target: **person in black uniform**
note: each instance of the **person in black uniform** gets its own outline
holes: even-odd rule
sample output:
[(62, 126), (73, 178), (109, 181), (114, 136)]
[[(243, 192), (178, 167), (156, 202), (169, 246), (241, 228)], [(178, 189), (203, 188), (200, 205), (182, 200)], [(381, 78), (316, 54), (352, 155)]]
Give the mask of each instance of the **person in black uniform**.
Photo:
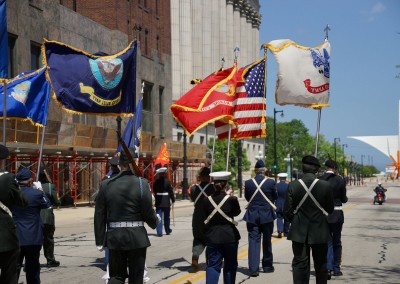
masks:
[[(121, 152), (119, 164), (121, 171), (119, 174), (102, 182), (96, 201), (94, 219), (95, 244), (100, 252), (105, 247), (109, 247), (109, 271), (110, 277), (109, 284), (118, 283), (124, 283), (127, 276), (130, 283), (142, 283), (144, 271), (147, 247), (149, 247), (150, 243), (144, 223), (146, 222), (150, 227), (154, 229), (159, 221), (152, 207), (152, 197), (149, 185), (147, 180), (136, 176), (132, 173), (129, 167), (129, 160), (125, 152)], [(129, 148), (131, 155), (134, 156), (134, 148)], [(129, 268), (129, 276), (127, 273), (127, 268)]]
[(54, 242), (55, 222), (55, 218), (53, 210), (54, 207), (59, 207), (60, 203), (55, 185), (50, 183), (45, 172), (41, 171), (39, 175), (39, 180), (41, 184), (43, 191), (50, 202), (53, 208), (42, 209), (40, 213), (44, 229), (43, 233), (44, 237), (43, 242), (43, 249), (44, 255), (47, 261), (47, 267), (58, 267), (61, 263), (55, 259), (54, 252)]
[(316, 174), (321, 166), (318, 159), (313, 156), (305, 156), (302, 160), (302, 168), (304, 175), (301, 179), (290, 182), (289, 185), (284, 207), (284, 218), (290, 221), (291, 225), (287, 239), (292, 241), (293, 259), (292, 263), (293, 281), (296, 284), (300, 284), (309, 283), (310, 271), (310, 249), (312, 249), (316, 280), (317, 284), (327, 283), (328, 274), (326, 266), (327, 260), (327, 244), (330, 239), (330, 231), (326, 216), (334, 211), (334, 206), (332, 190), (329, 182), (317, 179)]
[(238, 246), (240, 234), (236, 227), (237, 223), (233, 218), (241, 213), (240, 206), (237, 198), (226, 194), (226, 189), (227, 181), (231, 173), (229, 172), (214, 172), (209, 175), (214, 179), (215, 193), (203, 200), (203, 214), (204, 218), (207, 247), (207, 253), (206, 284), (213, 284), (218, 283), (218, 281), (222, 266), (222, 261), (224, 262), (223, 273), (225, 284), (231, 284), (235, 283), (237, 269), (238, 263), (237, 258)]
[(28, 206), (23, 208), (15, 205), (12, 209), (12, 215), (17, 229), (17, 233), (20, 245), (20, 251), (17, 269), (18, 278), (24, 259), (25, 259), (26, 282), (32, 284), (40, 284), (40, 252), (43, 242), (43, 226), (40, 214), (41, 209), (51, 208), (51, 204), (45, 195), (40, 185), (36, 188), (32, 187), (33, 180), (31, 171), (27, 168), (21, 168), (17, 174), (16, 177), (21, 190), (27, 199), (28, 201)]
[(155, 206), (157, 215), (161, 217), (161, 221), (158, 225), (156, 231), (157, 229), (157, 236), (161, 237), (163, 234), (162, 228), (164, 222), (164, 226), (166, 234), (169, 235), (171, 234), (172, 230), (170, 227), (170, 219), (171, 203), (172, 201), (172, 207), (175, 201), (175, 197), (170, 181), (166, 177), (167, 168), (163, 167), (156, 170), (156, 175), (158, 175), (158, 179), (154, 183)]
[(215, 190), (213, 184), (210, 183), (210, 170), (207, 166), (200, 169), (199, 174), (200, 183), (193, 186), (190, 191), (190, 197), (192, 202), (194, 202), (194, 211), (192, 219), (193, 247), (192, 245), (192, 267), (196, 269), (198, 266), (198, 261), (199, 257), (204, 250), (206, 246), (206, 242), (204, 228), (204, 220), (202, 206), (201, 206), (204, 199), (211, 195)]
[(277, 199), (275, 204), (277, 208), (276, 212), (277, 216), (277, 224), (278, 238), (282, 238), (282, 235), (286, 237), (289, 231), (290, 225), (288, 221), (283, 218), (283, 211), (285, 199), (287, 194), (288, 184), (286, 181), (286, 179), (288, 175), (287, 173), (279, 173), (278, 175), (279, 181), (276, 186), (277, 190)]
[(21, 192), (15, 179), (15, 175), (9, 173), (3, 170), (5, 165), (5, 159), (9, 156), (9, 151), (7, 147), (0, 145), (0, 226), (0, 284), (14, 284), (18, 283), (17, 270), (17, 264), (20, 250), (19, 246), (19, 242), (16, 231), (16, 227), (12, 217), (11, 209), (15, 206), (26, 207), (28, 203), (28, 201), (25, 196)]
[(256, 176), (252, 179), (246, 180), (244, 194), (246, 199), (249, 203), (245, 214), (242, 220), (246, 221), (249, 242), (248, 255), (249, 269), (251, 277), (257, 277), (259, 274), (261, 239), (262, 237), (263, 249), (262, 267), (265, 273), (269, 273), (274, 272), (272, 248), (271, 238), (274, 227), (274, 220), (277, 218), (275, 212), (276, 208), (274, 204), (277, 198), (277, 195), (274, 180), (266, 177), (265, 174), (266, 169), (263, 160), (258, 160), (255, 166), (255, 170)]
[(347, 202), (348, 200), (346, 193), (346, 187), (344, 179), (336, 174), (338, 166), (335, 160), (328, 159), (325, 163), (326, 172), (319, 179), (328, 181), (331, 185), (333, 191), (334, 205), (334, 212), (328, 216), (328, 221), (330, 229), (330, 234), (332, 239), (328, 243), (327, 265), (328, 273), (328, 279), (330, 279), (332, 272), (334, 276), (340, 276), (344, 274), (341, 271), (341, 261), (342, 251), (341, 234), (343, 226), (344, 220), (344, 216), (342, 208), (342, 204)]

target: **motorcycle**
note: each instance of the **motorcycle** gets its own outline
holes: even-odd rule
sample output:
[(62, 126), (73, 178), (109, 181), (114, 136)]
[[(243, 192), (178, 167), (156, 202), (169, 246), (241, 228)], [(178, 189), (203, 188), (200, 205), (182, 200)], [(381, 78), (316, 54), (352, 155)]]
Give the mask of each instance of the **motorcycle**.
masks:
[(384, 195), (382, 194), (385, 194), (381, 191), (377, 191), (379, 192), (376, 192), (376, 197), (375, 195), (373, 204), (375, 205), (375, 203), (379, 203), (377, 204), (382, 205), (385, 200), (384, 199)]

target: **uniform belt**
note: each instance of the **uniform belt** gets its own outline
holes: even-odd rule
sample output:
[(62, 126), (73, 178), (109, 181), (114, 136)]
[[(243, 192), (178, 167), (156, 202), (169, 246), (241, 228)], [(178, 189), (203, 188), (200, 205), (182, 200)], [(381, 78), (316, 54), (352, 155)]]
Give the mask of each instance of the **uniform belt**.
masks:
[(144, 222), (142, 221), (121, 221), (119, 222), (109, 222), (109, 228), (120, 228), (133, 227), (137, 227), (144, 226)]
[(342, 206), (336, 206), (335, 205), (334, 210), (342, 210)]
[(169, 195), (169, 193), (168, 192), (165, 192), (161, 193), (156, 193), (156, 195)]

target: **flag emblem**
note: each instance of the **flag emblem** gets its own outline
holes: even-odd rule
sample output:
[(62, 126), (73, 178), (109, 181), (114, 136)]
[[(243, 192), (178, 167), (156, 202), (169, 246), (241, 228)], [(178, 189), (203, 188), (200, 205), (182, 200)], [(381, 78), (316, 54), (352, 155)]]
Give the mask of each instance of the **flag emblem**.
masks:
[(15, 86), (11, 91), (11, 96), (16, 100), (22, 103), (23, 104), (25, 104), (30, 89), (31, 83), (30, 81), (25, 81)]
[(92, 73), (96, 80), (103, 88), (108, 89), (113, 89), (118, 85), (121, 80), (123, 72), (123, 63), (121, 59), (117, 58), (113, 58), (105, 59), (100, 58), (95, 60), (89, 58), (89, 62)]

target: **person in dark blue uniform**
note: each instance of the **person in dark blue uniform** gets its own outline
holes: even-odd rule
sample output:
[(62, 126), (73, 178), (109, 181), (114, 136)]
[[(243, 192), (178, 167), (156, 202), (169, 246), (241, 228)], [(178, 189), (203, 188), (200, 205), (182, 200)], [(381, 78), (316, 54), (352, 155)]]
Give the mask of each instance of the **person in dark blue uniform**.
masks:
[(327, 265), (328, 273), (328, 279), (330, 279), (332, 274), (335, 276), (342, 276), (343, 274), (341, 270), (341, 261), (342, 251), (341, 234), (343, 226), (344, 220), (344, 216), (342, 208), (342, 204), (346, 203), (348, 200), (346, 193), (346, 187), (344, 179), (336, 174), (338, 167), (336, 161), (329, 159), (325, 162), (326, 173), (319, 178), (319, 179), (328, 181), (331, 185), (333, 191), (334, 205), (334, 209), (333, 213), (329, 214), (327, 219), (329, 224), (330, 232), (332, 239), (328, 243)]
[(227, 181), (231, 173), (229, 172), (214, 172), (209, 175), (214, 179), (215, 192), (203, 201), (203, 212), (205, 228), (207, 247), (207, 253), (206, 284), (213, 284), (218, 283), (223, 261), (224, 265), (223, 270), (224, 284), (234, 284), (235, 282), (238, 263), (237, 256), (240, 234), (236, 227), (237, 222), (233, 219), (241, 213), (239, 202), (237, 198), (226, 194)]
[(4, 169), (5, 159), (9, 156), (9, 151), (7, 147), (0, 145), (0, 226), (0, 283), (5, 284), (18, 284), (17, 265), (20, 249), (15, 224), (13, 220), (11, 211), (14, 206), (27, 207), (28, 201), (19, 188), (14, 175), (2, 170)]
[(317, 179), (316, 174), (320, 167), (319, 159), (309, 155), (302, 158), (302, 168), (304, 175), (301, 179), (290, 182), (289, 185), (284, 207), (284, 218), (290, 221), (291, 225), (287, 239), (292, 241), (293, 258), (292, 262), (293, 284), (300, 284), (309, 283), (310, 273), (310, 250), (312, 250), (312, 255), (314, 263), (316, 282), (318, 284), (323, 284), (327, 283), (328, 273), (326, 266), (327, 260), (327, 244), (331, 237), (328, 223), (326, 217), (334, 211), (334, 206), (332, 190), (329, 182)]
[(262, 160), (258, 160), (255, 166), (255, 178), (245, 181), (245, 197), (248, 202), (247, 210), (243, 218), (243, 220), (247, 222), (247, 227), (249, 243), (248, 255), (250, 275), (254, 277), (259, 275), (260, 254), (261, 244), (261, 237), (263, 240), (263, 252), (262, 265), (264, 273), (269, 273), (274, 272), (272, 247), (271, 238), (274, 227), (274, 220), (277, 218), (275, 212), (276, 208), (274, 204), (277, 198), (275, 183), (273, 179), (266, 178), (265, 173), (265, 165)]
[(206, 246), (206, 242), (204, 226), (204, 220), (202, 206), (203, 200), (215, 192), (214, 185), (210, 183), (210, 168), (206, 167), (200, 168), (199, 175), (200, 183), (193, 186), (190, 191), (190, 198), (193, 203), (194, 201), (194, 210), (192, 220), (193, 246), (192, 244), (192, 266), (194, 269), (198, 269), (198, 261), (201, 254), (204, 250)]
[(41, 209), (51, 208), (51, 204), (43, 192), (39, 181), (37, 189), (32, 187), (32, 174), (28, 168), (23, 168), (17, 173), (16, 178), (20, 186), (22, 192), (28, 200), (28, 206), (23, 208), (17, 206), (13, 207), (12, 212), (13, 218), (16, 225), (18, 238), (20, 245), (20, 252), (18, 264), (18, 278), (24, 259), (25, 259), (26, 282), (32, 284), (40, 284), (40, 252), (43, 242), (43, 226), (40, 214)]
[(154, 183), (154, 188), (155, 202), (156, 212), (161, 218), (161, 222), (157, 226), (157, 236), (161, 237), (164, 234), (162, 229), (164, 224), (165, 231), (167, 235), (171, 234), (172, 230), (170, 227), (170, 222), (171, 202), (173, 207), (175, 201), (175, 197), (170, 181), (166, 177), (167, 168), (163, 167), (156, 170), (156, 175), (159, 175), (158, 179)]
[(289, 221), (284, 219), (283, 216), (283, 211), (285, 200), (287, 194), (288, 184), (286, 181), (286, 179), (288, 175), (287, 173), (279, 173), (278, 175), (279, 181), (276, 186), (277, 190), (277, 198), (276, 202), (277, 212), (276, 210), (277, 218), (277, 224), (278, 238), (282, 238), (282, 235), (287, 236), (290, 227), (290, 223)]
[(47, 261), (47, 267), (58, 267), (61, 263), (55, 259), (54, 252), (54, 244), (55, 222), (55, 218), (53, 210), (54, 207), (59, 207), (60, 203), (55, 185), (50, 182), (44, 170), (39, 173), (39, 180), (41, 183), (43, 191), (51, 203), (52, 207), (47, 209), (42, 209), (40, 213), (44, 228), (43, 234), (44, 236), (43, 245), (43, 249), (44, 255)]

